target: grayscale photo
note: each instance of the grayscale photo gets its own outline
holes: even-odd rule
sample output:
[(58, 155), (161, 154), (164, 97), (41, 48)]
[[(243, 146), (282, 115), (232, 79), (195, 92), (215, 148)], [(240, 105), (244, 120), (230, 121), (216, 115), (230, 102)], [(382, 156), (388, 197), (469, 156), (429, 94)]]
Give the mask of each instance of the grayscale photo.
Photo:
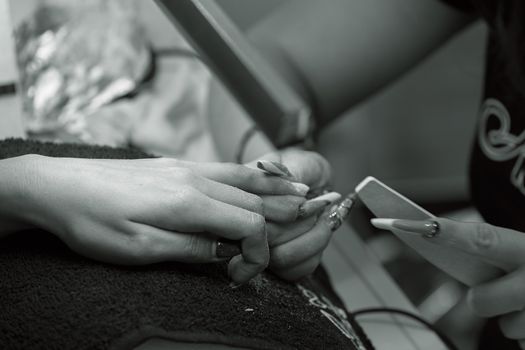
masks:
[(525, 43), (525, 1), (509, 0), (0, 0), (0, 349), (121, 350), (525, 350), (525, 117)]

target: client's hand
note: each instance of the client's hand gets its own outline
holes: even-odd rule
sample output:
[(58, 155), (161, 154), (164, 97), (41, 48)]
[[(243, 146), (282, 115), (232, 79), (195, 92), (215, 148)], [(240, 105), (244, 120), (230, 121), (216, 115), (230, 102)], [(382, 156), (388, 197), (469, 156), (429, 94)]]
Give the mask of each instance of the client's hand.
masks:
[[(290, 280), (295, 280), (312, 273), (319, 264), (324, 250), (328, 244), (332, 235), (332, 230), (327, 219), (328, 213), (332, 203), (341, 196), (336, 194), (327, 197), (326, 200), (315, 203), (307, 202), (302, 198), (295, 202), (290, 200), (273, 196), (262, 196), (264, 204), (267, 227), (268, 240), (270, 248), (270, 268), (280, 277)], [(283, 151), (268, 154), (259, 159), (277, 162), (285, 166), (291, 174), (288, 178), (307, 185), (313, 190), (325, 188), (332, 174), (328, 162), (320, 155), (316, 153), (294, 149), (288, 149)], [(255, 162), (250, 164), (255, 167)], [(283, 210), (286, 207), (290, 209)]]
[(521, 348), (525, 350), (525, 234), (517, 231), (482, 223), (464, 223), (441, 218), (437, 218), (427, 221), (388, 220), (374, 221), (375, 225), (381, 228), (388, 228), (392, 231), (399, 230), (406, 232), (428, 236), (430, 241), (434, 243), (463, 251), (502, 269), (507, 272), (504, 276), (471, 288), (468, 293), (467, 300), (473, 311), (481, 317), (489, 317), (500, 316), (499, 321), (502, 330), (506, 337), (519, 341)]
[[(300, 197), (306, 194), (308, 187), (276, 177), (269, 177), (259, 170), (233, 164), (184, 162), (171, 159), (115, 160), (99, 160), (26, 156), (0, 161), (0, 175), (5, 176), (10, 168), (15, 169), (10, 185), (18, 183), (13, 189), (16, 196), (4, 196), (10, 199), (0, 206), (0, 211), (8, 210), (6, 206), (17, 207), (20, 215), (17, 219), (54, 233), (76, 252), (94, 259), (119, 264), (145, 264), (168, 260), (187, 262), (211, 262), (235, 255), (229, 265), (230, 278), (237, 283), (244, 283), (262, 271), (268, 264), (269, 256), (262, 199), (257, 195), (286, 195)], [(236, 240), (241, 243), (241, 251), (217, 252), (217, 238)]]

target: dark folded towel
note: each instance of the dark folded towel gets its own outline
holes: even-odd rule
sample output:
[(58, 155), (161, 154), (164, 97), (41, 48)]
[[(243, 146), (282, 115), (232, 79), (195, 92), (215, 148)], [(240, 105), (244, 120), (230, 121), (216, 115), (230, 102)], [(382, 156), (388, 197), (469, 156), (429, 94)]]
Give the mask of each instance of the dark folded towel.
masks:
[[(283, 281), (267, 273), (239, 289), (230, 289), (225, 264), (198, 264), (164, 263), (140, 267), (122, 267), (99, 263), (76, 255), (51, 234), (38, 230), (17, 233), (0, 242), (0, 349), (81, 349), (132, 348), (152, 336), (191, 342), (208, 342), (261, 349), (371, 349), (372, 345), (352, 318), (342, 310), (341, 303), (329, 285), (327, 277), (322, 270), (296, 284)], [(96, 158), (140, 158), (149, 157), (140, 151), (65, 144), (61, 145), (18, 140), (0, 141), (0, 159), (30, 153), (57, 156)]]

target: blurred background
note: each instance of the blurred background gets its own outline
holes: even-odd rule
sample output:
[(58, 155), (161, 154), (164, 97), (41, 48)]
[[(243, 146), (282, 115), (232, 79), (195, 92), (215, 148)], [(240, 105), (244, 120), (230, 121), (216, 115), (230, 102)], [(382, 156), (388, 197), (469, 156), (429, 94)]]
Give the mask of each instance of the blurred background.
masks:
[[(78, 142), (140, 148), (150, 153), (200, 161), (215, 160), (233, 160), (234, 154), (220, 145), (221, 130), (210, 130), (209, 119), (218, 120), (225, 114), (244, 113), (225, 91), (225, 98), (217, 99), (209, 95), (218, 92), (210, 87), (214, 78), (179, 32), (152, 1), (78, 1), (0, 0), (0, 85), (17, 84), (17, 95), (0, 95), (0, 137), (23, 136), (46, 140)], [(333, 165), (334, 188), (342, 193), (350, 192), (360, 180), (369, 175), (375, 176), (436, 214), (465, 218), (477, 218), (476, 213), (468, 208), (469, 198), (467, 179), (468, 160), (482, 88), (482, 73), (486, 28), (481, 24), (474, 24), (396, 82), (341, 117), (322, 132), (318, 148)], [(442, 324), (446, 331), (456, 336), (466, 349), (473, 346), (471, 339), (479, 322), (465, 310), (460, 301), (462, 288), (406, 249), (392, 236), (371, 231), (367, 224), (367, 211), (361, 207), (362, 215), (354, 215), (351, 222), (408, 296), (427, 318)], [(246, 32), (261, 19), (280, 8), (287, 0), (220, 0), (219, 4), (242, 31)]]

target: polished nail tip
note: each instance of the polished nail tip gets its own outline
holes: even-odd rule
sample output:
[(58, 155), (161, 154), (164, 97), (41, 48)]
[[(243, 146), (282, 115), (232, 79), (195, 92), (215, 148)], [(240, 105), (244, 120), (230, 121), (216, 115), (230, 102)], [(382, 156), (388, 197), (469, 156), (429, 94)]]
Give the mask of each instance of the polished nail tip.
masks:
[(270, 163), (280, 171), (284, 173), (287, 176), (292, 176), (292, 174), (289, 170), (284, 164), (276, 162), (270, 161)]
[(436, 221), (428, 220), (413, 220), (391, 219), (377, 218), (371, 220), (372, 225), (380, 229), (392, 231), (395, 229), (407, 233), (421, 235), (427, 238), (433, 238), (439, 234), (439, 225)]
[(260, 160), (256, 163), (258, 168), (267, 172), (273, 175), (285, 177), (291, 177), (292, 175), (291, 173), (286, 166), (283, 165), (283, 164), (271, 161)]
[(384, 218), (374, 218), (370, 220), (370, 221), (373, 226), (379, 229), (390, 231), (394, 228), (393, 223), (396, 219)]
[(338, 200), (342, 197), (341, 194), (340, 194), (336, 192), (328, 192), (330, 193), (323, 194), (317, 197), (310, 199), (309, 201), (313, 202), (316, 201), (328, 201), (332, 203), (337, 201)]

